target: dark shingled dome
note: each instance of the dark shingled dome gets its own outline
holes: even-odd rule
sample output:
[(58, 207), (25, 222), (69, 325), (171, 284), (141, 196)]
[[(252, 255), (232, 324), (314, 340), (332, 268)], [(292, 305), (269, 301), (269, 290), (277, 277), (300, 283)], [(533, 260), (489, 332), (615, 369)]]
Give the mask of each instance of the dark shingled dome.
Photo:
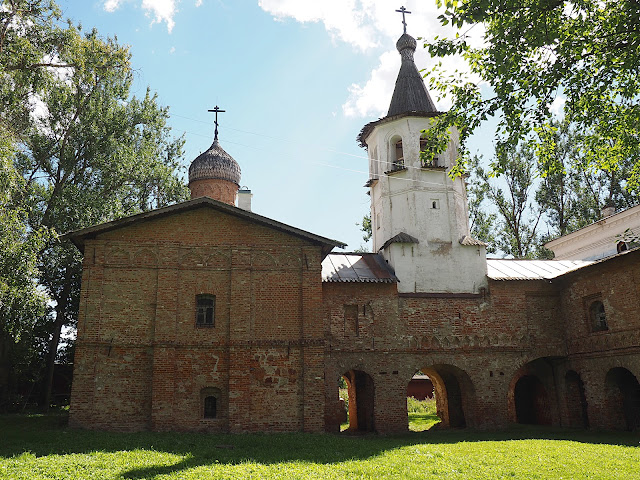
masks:
[(241, 169), (237, 162), (225, 151), (220, 146), (216, 138), (209, 149), (197, 157), (191, 164), (189, 171), (189, 183), (199, 180), (208, 179), (218, 179), (230, 181), (239, 186), (241, 175)]
[(416, 39), (405, 33), (397, 41), (396, 46), (401, 55), (402, 61), (401, 67), (396, 82), (394, 91), (387, 116), (391, 116), (411, 112), (438, 112), (427, 90), (422, 77), (419, 72), (414, 62), (413, 56), (417, 46)]

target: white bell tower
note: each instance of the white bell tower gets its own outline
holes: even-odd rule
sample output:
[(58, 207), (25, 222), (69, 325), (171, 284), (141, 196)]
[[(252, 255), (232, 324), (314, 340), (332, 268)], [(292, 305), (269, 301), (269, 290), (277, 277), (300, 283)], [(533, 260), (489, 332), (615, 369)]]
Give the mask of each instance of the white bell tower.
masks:
[(453, 180), (448, 176), (457, 156), (458, 140), (457, 131), (452, 133), (448, 149), (431, 164), (422, 164), (420, 153), (433, 118), (439, 115), (412, 58), (416, 48), (416, 40), (406, 33), (401, 36), (396, 45), (402, 59), (402, 63), (387, 116), (364, 127), (357, 140), (368, 150), (370, 178), (367, 185), (370, 189), (372, 230), (374, 252), (379, 252), (394, 269), (399, 280), (398, 289), (400, 293), (458, 294), (463, 293), (477, 294), (487, 287), (486, 266), (486, 245), (470, 237), (466, 191), (463, 178), (458, 177)]

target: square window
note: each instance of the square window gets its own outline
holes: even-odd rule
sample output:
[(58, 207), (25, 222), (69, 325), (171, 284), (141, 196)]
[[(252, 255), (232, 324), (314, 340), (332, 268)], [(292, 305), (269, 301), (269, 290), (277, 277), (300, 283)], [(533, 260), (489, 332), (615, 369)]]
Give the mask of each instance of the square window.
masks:
[(199, 295), (195, 298), (197, 299), (196, 316), (196, 322), (197, 326), (214, 326), (215, 322), (215, 296), (211, 295)]

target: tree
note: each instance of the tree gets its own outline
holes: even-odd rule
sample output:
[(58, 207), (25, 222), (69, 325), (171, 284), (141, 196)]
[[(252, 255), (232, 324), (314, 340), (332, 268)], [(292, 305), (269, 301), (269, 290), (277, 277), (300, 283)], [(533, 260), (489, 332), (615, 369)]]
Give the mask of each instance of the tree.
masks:
[(545, 155), (538, 159), (540, 171), (545, 172), (541, 179), (540, 187), (536, 193), (536, 200), (546, 214), (547, 224), (550, 228), (550, 239), (570, 233), (600, 219), (603, 206), (612, 206), (618, 209), (630, 208), (638, 203), (638, 192), (625, 188), (633, 165), (628, 159), (624, 159), (607, 169), (599, 169), (591, 163), (584, 149), (584, 136), (565, 121), (552, 124), (547, 134), (551, 136), (551, 147), (545, 150)]
[(8, 404), (11, 378), (16, 372), (16, 366), (30, 364), (39, 354), (31, 341), (47, 312), (47, 296), (36, 286), (38, 253), (48, 238), (46, 229), (33, 230), (28, 228), (26, 220), (28, 213), (17, 200), (23, 180), (11, 164), (12, 142), (6, 138), (0, 138), (0, 250), (2, 254), (0, 258), (0, 406)]
[[(476, 215), (482, 221), (478, 223), (478, 238), (484, 241), (493, 241), (494, 250), (515, 258), (532, 258), (537, 256), (537, 249), (539, 242), (539, 233), (538, 229), (543, 212), (534, 201), (535, 191), (535, 181), (537, 173), (533, 149), (525, 144), (518, 149), (498, 152), (492, 162), (489, 172), (480, 166), (477, 158), (473, 163), (473, 172), (475, 189)], [(496, 211), (496, 213), (483, 212), (479, 207), (484, 197)]]
[(471, 170), (472, 174), (467, 175), (466, 184), (469, 213), (470, 232), (473, 237), (479, 239), (487, 244), (487, 253), (496, 253), (495, 225), (497, 220), (497, 215), (483, 208), (483, 204), (488, 200), (488, 196), (490, 192), (490, 186), (489, 182), (483, 180), (478, 171), (480, 159), (475, 156), (471, 164)]
[[(112, 39), (103, 39), (95, 30), (88, 32), (70, 24), (63, 28), (56, 24), (58, 8), (51, 2), (15, 0), (3, 13), (0, 61), (4, 75), (1, 79), (0, 94), (12, 101), (9, 92), (13, 86), (21, 95), (12, 107), (2, 110), (2, 124), (20, 146), (12, 157), (15, 168), (22, 178), (20, 197), (27, 215), (25, 221), (28, 231), (47, 229), (54, 237), (39, 248), (38, 281), (54, 303), (47, 363), (47, 385), (44, 406), (49, 406), (50, 385), (62, 327), (74, 325), (77, 318), (81, 269), (80, 256), (74, 247), (57, 239), (62, 233), (186, 199), (187, 189), (177, 176), (184, 139), (173, 139), (167, 126), (168, 110), (157, 105), (157, 98), (148, 90), (143, 98), (132, 97), (130, 91), (133, 73), (130, 64), (130, 52)], [(38, 116), (28, 105), (39, 104)], [(26, 108), (19, 105), (25, 98), (29, 100)], [(21, 54), (23, 44), (30, 55)]]
[[(432, 89), (452, 99), (452, 108), (434, 122), (429, 140), (431, 148), (426, 155), (433, 155), (443, 148), (442, 140), (453, 125), (460, 131), (462, 144), (477, 127), (491, 115), (499, 118), (495, 139), (497, 149), (513, 148), (522, 140), (531, 137), (536, 140), (541, 155), (550, 154), (554, 146), (546, 133), (553, 120), (552, 105), (565, 97), (564, 112), (565, 120), (581, 133), (585, 165), (590, 169), (610, 172), (624, 162), (628, 162), (626, 190), (637, 191), (640, 184), (640, 109), (637, 102), (640, 96), (640, 3), (634, 0), (525, 0), (518, 2), (506, 0), (436, 0), (447, 9), (440, 19), (443, 25), (451, 24), (465, 31), (454, 38), (437, 38), (425, 44), (432, 56), (440, 57), (460, 55), (468, 62), (471, 77), (458, 72), (446, 77), (438, 66), (429, 74)], [(483, 95), (480, 83), (488, 85), (490, 93)], [(468, 79), (479, 78), (477, 84)]]

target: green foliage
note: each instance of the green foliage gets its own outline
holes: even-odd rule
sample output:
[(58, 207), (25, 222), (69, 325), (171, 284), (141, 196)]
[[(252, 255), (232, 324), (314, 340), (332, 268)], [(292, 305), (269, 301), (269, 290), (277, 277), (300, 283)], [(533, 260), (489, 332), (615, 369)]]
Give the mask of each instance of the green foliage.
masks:
[(414, 397), (407, 397), (407, 410), (409, 414), (414, 413), (419, 413), (435, 415), (437, 414), (436, 409), (436, 402), (435, 398), (428, 399), (422, 400), (418, 400)]
[[(103, 38), (94, 30), (85, 33), (80, 26), (59, 24), (60, 11), (54, 2), (43, 0), (11, 0), (4, 3), (0, 18), (0, 133), (7, 146), (5, 155), (20, 178), (14, 197), (20, 218), (13, 219), (21, 225), (24, 239), (36, 238), (42, 232), (52, 233), (48, 239), (42, 238), (36, 250), (39, 261), (28, 273), (33, 285), (37, 277), (40, 292), (45, 291), (55, 305), (54, 316), (48, 316), (50, 336), (48, 361), (49, 379), (52, 375), (61, 329), (75, 324), (78, 310), (81, 268), (79, 252), (67, 242), (61, 242), (56, 238), (62, 233), (187, 199), (187, 189), (178, 177), (183, 138), (173, 139), (167, 125), (168, 111), (157, 104), (157, 97), (148, 90), (142, 98), (132, 97), (130, 89), (133, 76), (128, 48), (119, 45), (115, 39)], [(16, 237), (9, 241), (18, 248), (19, 243)]]
[(367, 242), (371, 239), (372, 235), (372, 229), (371, 216), (368, 214), (363, 217), (362, 222), (361, 224), (357, 224), (362, 228), (360, 228), (363, 233), (363, 237), (362, 237), (365, 242)]
[[(460, 55), (470, 66), (470, 76), (459, 72), (445, 76), (440, 64), (429, 74), (431, 90), (453, 101), (452, 109), (434, 121), (433, 136), (428, 137), (431, 149), (440, 149), (438, 137), (453, 125), (459, 129), (463, 146), (471, 133), (488, 118), (496, 116), (498, 120), (495, 142), (498, 151), (512, 149), (525, 139), (535, 140), (541, 159), (555, 147), (547, 136), (553, 121), (551, 106), (555, 100), (566, 97), (563, 110), (566, 121), (582, 134), (581, 148), (586, 169), (613, 172), (623, 163), (628, 163), (626, 190), (637, 191), (640, 184), (640, 110), (638, 106), (640, 86), (640, 3), (633, 0), (525, 0), (518, 2), (507, 0), (437, 0), (447, 8), (440, 20), (443, 25), (451, 24), (464, 31), (453, 38), (436, 38), (425, 44), (432, 56), (441, 57)], [(489, 97), (482, 94), (480, 84), (488, 85)], [(554, 166), (543, 161), (543, 168)]]
[[(477, 158), (472, 162), (475, 190), (474, 201), (486, 199), (491, 206), (495, 208), (497, 213), (483, 213), (481, 226), (485, 230), (479, 238), (492, 239), (496, 250), (514, 258), (534, 258), (539, 240), (538, 226), (542, 216), (542, 211), (534, 202), (535, 191), (536, 165), (534, 154), (530, 146), (524, 145), (518, 149), (504, 150), (496, 154), (488, 171), (482, 167)], [(479, 210), (480, 204), (473, 206)], [(481, 192), (481, 198), (477, 192)]]
[(0, 422), (3, 440), (0, 444), (0, 473), (8, 479), (154, 478), (161, 479), (270, 478), (322, 478), (485, 479), (489, 478), (584, 479), (637, 479), (638, 467), (637, 435), (630, 432), (603, 433), (541, 428), (516, 429), (505, 432), (451, 431), (431, 431), (400, 436), (369, 436), (290, 434), (249, 435), (162, 433), (137, 433), (125, 434), (71, 430), (61, 427), (64, 417), (40, 417), (2, 416)]

